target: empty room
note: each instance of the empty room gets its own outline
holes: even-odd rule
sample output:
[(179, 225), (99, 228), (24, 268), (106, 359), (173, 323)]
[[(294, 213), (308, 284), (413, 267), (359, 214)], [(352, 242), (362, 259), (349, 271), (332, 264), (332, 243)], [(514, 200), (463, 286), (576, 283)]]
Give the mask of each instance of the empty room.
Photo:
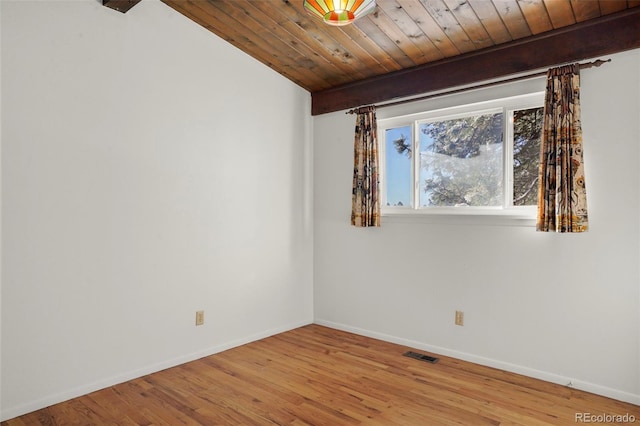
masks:
[(0, 418), (2, 425), (176, 425), (507, 425), (640, 424), (640, 2), (609, 0), (0, 0), (1, 251)]

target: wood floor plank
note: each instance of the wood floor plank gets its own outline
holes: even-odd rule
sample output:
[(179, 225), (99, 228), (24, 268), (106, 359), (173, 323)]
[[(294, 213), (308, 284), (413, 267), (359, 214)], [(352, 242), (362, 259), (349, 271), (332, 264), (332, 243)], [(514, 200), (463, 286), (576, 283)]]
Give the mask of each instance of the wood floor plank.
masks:
[(317, 325), (309, 325), (105, 389), (3, 422), (1, 426), (62, 425), (378, 425), (512, 425), (543, 426), (576, 425), (576, 413), (586, 413), (633, 416), (640, 425), (640, 407), (566, 387), (435, 354), (439, 362), (432, 364), (402, 356), (410, 348)]

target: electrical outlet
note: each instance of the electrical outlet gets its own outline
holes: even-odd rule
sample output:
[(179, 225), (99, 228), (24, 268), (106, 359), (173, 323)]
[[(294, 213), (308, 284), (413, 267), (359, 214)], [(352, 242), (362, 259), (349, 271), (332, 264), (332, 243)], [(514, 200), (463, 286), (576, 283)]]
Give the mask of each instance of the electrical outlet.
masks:
[(196, 312), (196, 316), (195, 325), (198, 326), (203, 325), (204, 323), (204, 311), (198, 311)]
[(464, 312), (462, 311), (456, 311), (455, 314), (455, 324), (460, 326), (464, 326)]

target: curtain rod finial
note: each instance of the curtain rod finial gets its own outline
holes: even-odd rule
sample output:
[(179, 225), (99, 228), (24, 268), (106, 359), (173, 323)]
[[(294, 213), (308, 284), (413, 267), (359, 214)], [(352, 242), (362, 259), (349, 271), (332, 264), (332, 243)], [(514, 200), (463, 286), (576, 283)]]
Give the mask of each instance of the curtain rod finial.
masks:
[(611, 60), (611, 59), (604, 60), (598, 59), (594, 61), (589, 63), (581, 64), (580, 65), (581, 68), (586, 68), (599, 67), (604, 64), (612, 61)]

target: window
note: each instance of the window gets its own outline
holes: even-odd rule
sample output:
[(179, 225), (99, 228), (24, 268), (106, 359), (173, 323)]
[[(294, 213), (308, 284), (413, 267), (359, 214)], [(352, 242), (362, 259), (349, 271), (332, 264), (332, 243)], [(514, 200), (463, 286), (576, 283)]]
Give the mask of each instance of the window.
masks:
[(537, 201), (537, 185), (542, 115), (543, 93), (533, 94), (378, 120), (378, 134), (381, 141), (383, 214), (429, 213), (498, 214), (518, 212), (533, 215)]

